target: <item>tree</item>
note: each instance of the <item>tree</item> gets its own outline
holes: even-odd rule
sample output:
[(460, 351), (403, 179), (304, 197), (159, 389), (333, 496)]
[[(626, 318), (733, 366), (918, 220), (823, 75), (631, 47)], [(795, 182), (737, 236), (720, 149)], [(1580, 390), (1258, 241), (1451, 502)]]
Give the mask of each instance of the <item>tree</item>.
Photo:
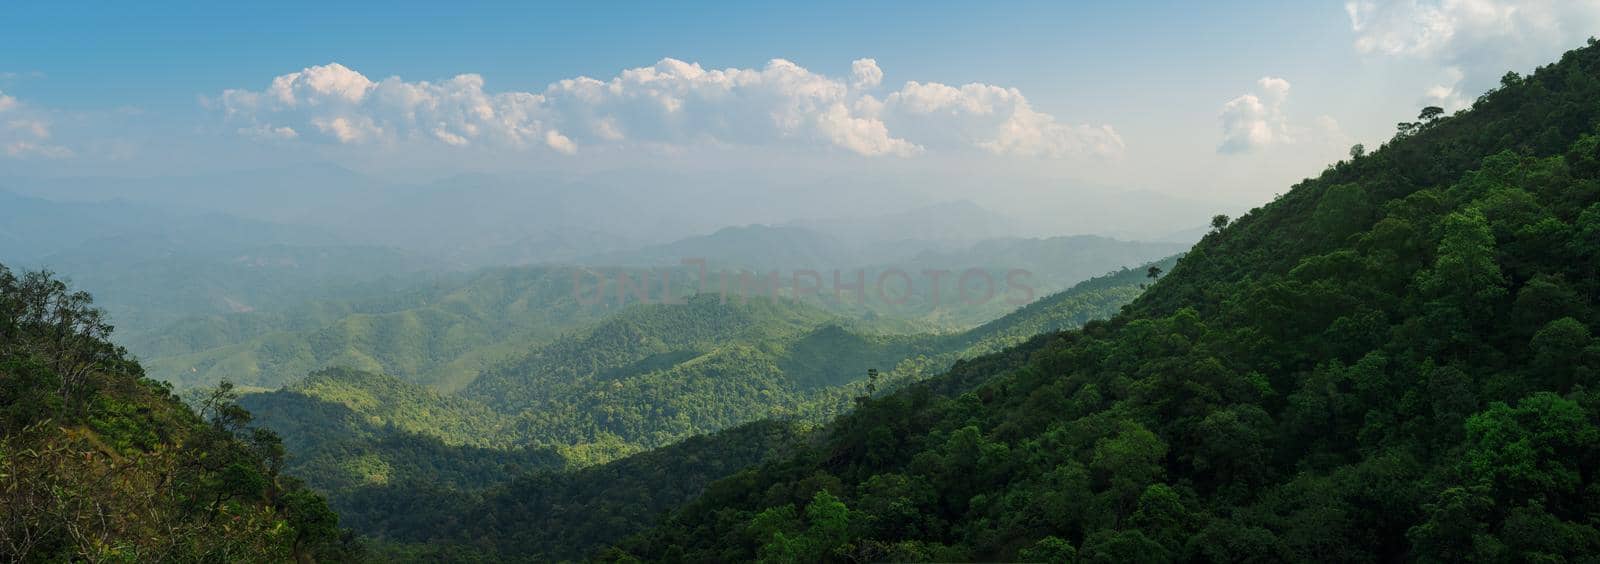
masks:
[(93, 306), (91, 295), (83, 291), (73, 291), (50, 271), (32, 271), (16, 277), (4, 265), (0, 265), (0, 355), (36, 355), (59, 376), (58, 393), (69, 402), (91, 371), (124, 356), (122, 349), (108, 342), (113, 327), (107, 322), (103, 311)]
[(1352, 160), (1361, 159), (1366, 153), (1364, 145), (1359, 143), (1352, 146), (1349, 151), (1349, 154)]
[(1441, 117), (1444, 113), (1444, 109), (1437, 106), (1427, 106), (1420, 111), (1418, 118), (1418, 120), (1424, 123), (1429, 123)]
[(1421, 273), (1419, 280), (1422, 290), (1469, 316), (1483, 318), (1493, 313), (1484, 306), (1506, 294), (1504, 278), (1495, 259), (1495, 237), (1483, 213), (1475, 207), (1446, 216), (1443, 225), (1443, 236), (1437, 250), (1437, 257), (1432, 269)]
[(1210, 225), (1213, 231), (1219, 231), (1228, 226), (1231, 220), (1229, 216), (1223, 214), (1219, 214), (1212, 217)]
[(1074, 562), (1077, 558), (1077, 552), (1070, 542), (1055, 536), (1047, 536), (1030, 547), (1022, 549), (1018, 554), (1019, 561), (1027, 562), (1058, 563)]
[(1579, 381), (1581, 375), (1589, 373), (1584, 357), (1592, 341), (1589, 328), (1571, 317), (1564, 317), (1549, 323), (1535, 334), (1530, 343), (1530, 348), (1534, 354), (1533, 366), (1535, 377), (1542, 380), (1541, 384), (1548, 389), (1564, 391)]
[(1156, 279), (1160, 277), (1163, 271), (1160, 267), (1154, 266), (1150, 266), (1147, 270), (1147, 277), (1152, 279)]

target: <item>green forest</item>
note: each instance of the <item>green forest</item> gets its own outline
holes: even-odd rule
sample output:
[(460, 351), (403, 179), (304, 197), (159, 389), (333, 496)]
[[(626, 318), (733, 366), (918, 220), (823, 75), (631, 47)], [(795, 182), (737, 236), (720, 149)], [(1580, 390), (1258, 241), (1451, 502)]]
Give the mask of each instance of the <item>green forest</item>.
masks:
[(361, 556), (361, 548), (319, 495), (283, 471), (286, 447), (274, 432), (255, 426), (228, 387), (217, 388), (193, 410), (173, 395), (171, 385), (146, 378), (139, 364), (107, 339), (112, 329), (87, 295), (42, 272), (15, 273), (0, 265), (0, 375), (0, 531), (0, 552), (8, 560), (34, 562), (351, 560)]
[[(324, 494), (350, 527), (371, 537), (413, 539), (436, 532), (438, 521), (393, 522), (395, 498), (418, 497), (405, 503), (425, 503), (433, 497), (456, 504), (481, 497), (489, 508), (520, 475), (550, 474), (573, 480), (572, 492), (614, 487), (616, 471), (669, 461), (685, 440), (767, 419), (808, 429), (852, 408), (870, 394), (880, 395), (934, 375), (957, 360), (994, 352), (1038, 334), (1108, 317), (1141, 292), (1149, 277), (1146, 269), (1126, 269), (1090, 280), (969, 331), (949, 334), (888, 335), (814, 307), (786, 300), (753, 299), (743, 305), (711, 295), (691, 298), (685, 305), (636, 305), (493, 370), (459, 393), (447, 394), (394, 377), (351, 369), (326, 369), (279, 390), (246, 394), (239, 401), (262, 425), (280, 434), (291, 455), (287, 469)], [(628, 526), (587, 533), (580, 543), (550, 545), (548, 551), (572, 557), (642, 529), (671, 505), (633, 505), (618, 500), (611, 512), (629, 515)], [(706, 469), (693, 464), (694, 488), (754, 464), (766, 448), (736, 458), (702, 456)], [(479, 541), (497, 553), (506, 547)], [(699, 441), (727, 442), (714, 434)], [(1173, 258), (1153, 266), (1171, 268)], [(578, 534), (573, 525), (559, 529)]]
[(983, 360), (980, 376), (958, 366), (948, 375), (869, 402), (832, 422), (799, 452), (715, 483), (660, 525), (600, 553), (601, 560), (761, 561), (1584, 561), (1600, 551), (1594, 499), (1600, 451), (1600, 399), (1589, 388), (1600, 354), (1594, 335), (1600, 238), (1600, 48), (1591, 44), (1526, 77), (1511, 73), (1466, 111), (1448, 117), (1429, 110), (1381, 148), (1338, 164), (1205, 237), (1171, 271), (1120, 315)]
[[(1362, 147), (1238, 218), (1218, 214), (1194, 246), (1085, 237), (992, 240), (894, 262), (863, 258), (834, 239), (786, 239), (787, 230), (732, 229), (677, 245), (724, 249), (761, 268), (798, 256), (849, 255), (871, 269), (952, 267), (1046, 260), (1039, 300), (941, 306), (937, 296), (958, 287), (908, 284), (909, 309), (782, 297), (736, 298), (682, 289), (682, 303), (583, 304), (571, 283), (591, 275), (609, 295), (603, 267), (565, 263), (424, 272), (399, 251), (362, 247), (259, 251), (311, 267), (253, 280), (239, 258), (116, 266), (115, 256), (83, 256), (83, 280), (21, 265), (0, 265), (0, 561), (33, 562), (1592, 562), (1600, 559), (1600, 388), (1600, 196), (1600, 40), (1525, 75), (1510, 72), (1459, 112), (1428, 105), (1377, 148)], [(639, 263), (684, 252), (666, 245), (595, 256)], [(233, 302), (243, 284), (261, 291), (262, 312)], [(105, 307), (84, 286), (117, 286)], [(189, 301), (139, 296), (177, 286)], [(111, 325), (119, 314), (139, 325), (125, 336)], [(191, 264), (197, 276), (185, 278), (159, 264)]]

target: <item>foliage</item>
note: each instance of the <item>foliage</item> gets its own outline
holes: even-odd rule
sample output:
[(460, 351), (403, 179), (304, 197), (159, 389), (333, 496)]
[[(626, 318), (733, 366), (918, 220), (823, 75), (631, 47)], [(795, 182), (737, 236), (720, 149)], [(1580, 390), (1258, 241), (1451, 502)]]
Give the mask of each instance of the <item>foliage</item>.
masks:
[[(1600, 47), (1590, 45), (1527, 77), (1511, 75), (1464, 114), (1429, 112), (1380, 149), (1340, 164), (1206, 237), (1121, 315), (954, 366), (949, 374), (864, 402), (794, 454), (717, 483), (659, 526), (599, 553), (607, 560), (728, 561), (754, 560), (1207, 561), (1584, 561), (1600, 550), (1600, 526), (1593, 502), (1600, 459), (1600, 398), (1593, 389), (1600, 262), (1600, 137)], [(845, 507), (844, 534), (813, 534), (807, 502)]]
[(248, 426), (250, 415), (232, 402), (231, 386), (210, 393), (202, 414), (196, 414), (173, 397), (170, 386), (145, 378), (139, 365), (105, 339), (110, 330), (86, 293), (72, 291), (45, 271), (17, 275), (0, 265), (0, 508), (0, 557), (8, 561), (282, 561), (294, 559), (350, 559), (357, 554), (322, 499), (282, 472), (284, 449), (276, 434)]

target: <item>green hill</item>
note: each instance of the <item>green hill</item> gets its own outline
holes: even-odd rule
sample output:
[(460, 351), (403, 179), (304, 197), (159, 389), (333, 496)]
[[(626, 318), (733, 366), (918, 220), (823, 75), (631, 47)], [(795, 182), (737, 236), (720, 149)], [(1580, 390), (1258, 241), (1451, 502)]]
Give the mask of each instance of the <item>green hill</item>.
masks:
[(761, 421), (690, 439), (655, 450), (574, 471), (542, 471), (525, 474), (487, 491), (467, 493), (423, 482), (369, 488), (355, 493), (349, 503), (351, 516), (372, 516), (379, 521), (364, 529), (383, 531), (382, 557), (392, 560), (460, 560), (480, 558), (496, 561), (546, 562), (581, 558), (590, 551), (655, 524), (667, 511), (694, 498), (711, 482), (791, 451), (806, 433), (791, 422)]
[(308, 485), (329, 496), (332, 507), (345, 517), (345, 523), (360, 530), (370, 530), (372, 518), (349, 501), (360, 492), (397, 484), (427, 483), (432, 488), (463, 492), (478, 491), (529, 471), (566, 467), (567, 458), (562, 449), (526, 445), (511, 431), (513, 420), (471, 400), (442, 395), (431, 389), (387, 376), (350, 369), (332, 369), (316, 372), (299, 382), (275, 391), (247, 394), (239, 402), (254, 414), (259, 424), (281, 435), (287, 451), (286, 470), (306, 479)]
[(804, 451), (720, 482), (655, 529), (617, 545), (606, 558), (677, 561), (1394, 561), (1573, 561), (1600, 553), (1600, 528), (1593, 496), (1600, 459), (1600, 398), (1593, 390), (1600, 346), (1595, 337), (1600, 259), (1600, 47), (1590, 45), (1525, 78), (1512, 74), (1465, 113), (1404, 123), (1399, 136), (1374, 153), (1340, 163), (1203, 240), (1124, 314), (956, 367), (949, 375), (871, 401), (835, 421)]
[(837, 387), (863, 377), (867, 366), (888, 366), (929, 343), (927, 338), (867, 335), (841, 326), (852, 323), (803, 302), (757, 298), (740, 305), (735, 298), (724, 304), (716, 294), (691, 297), (685, 305), (633, 305), (591, 328), (536, 349), (523, 358), (487, 372), (461, 393), (518, 417), (523, 435), (541, 442), (572, 444), (592, 442), (614, 435), (631, 444), (652, 447), (764, 417), (833, 409), (832, 404), (847, 404), (851, 395)]
[[(760, 299), (741, 304), (703, 295), (684, 305), (634, 305), (587, 329), (556, 340), (491, 373), (460, 394), (448, 395), (398, 378), (350, 369), (326, 369), (276, 391), (247, 394), (240, 401), (262, 425), (281, 434), (288, 452), (286, 469), (327, 495), (345, 524), (375, 539), (442, 557), (414, 545), (429, 539), (505, 558), (541, 545), (540, 554), (572, 557), (648, 527), (656, 515), (694, 497), (706, 483), (751, 466), (771, 450), (745, 439), (793, 434), (734, 429), (713, 437), (696, 436), (771, 417), (821, 421), (847, 410), (869, 392), (864, 367), (883, 367), (878, 394), (942, 371), (950, 364), (1021, 341), (1038, 332), (1078, 326), (1083, 320), (1107, 317), (1142, 291), (1146, 278), (1142, 267), (1093, 279), (964, 334), (902, 336), (884, 335), (804, 303)], [(472, 542), (468, 520), (495, 513), (509, 528), (529, 517), (525, 496), (538, 496), (569, 517), (550, 518), (515, 541), (495, 535)], [(639, 489), (669, 478), (677, 487), (634, 500)]]
[[(247, 395), (241, 401), (267, 426), (283, 433), (290, 450), (289, 469), (326, 493), (347, 524), (376, 540), (404, 545), (394, 557), (465, 558), (455, 551), (506, 558), (571, 558), (650, 526), (656, 515), (694, 497), (706, 483), (744, 469), (777, 452), (749, 438), (790, 436), (789, 424), (761, 424), (720, 431), (771, 416), (819, 421), (847, 410), (870, 392), (861, 367), (890, 366), (875, 384), (881, 391), (909, 384), (958, 362), (958, 372), (971, 373), (990, 362), (964, 360), (1023, 341), (1036, 333), (1075, 327), (1085, 320), (1109, 316), (1139, 293), (1148, 279), (1143, 269), (1126, 269), (1083, 283), (965, 334), (900, 337), (865, 333), (820, 310), (788, 301), (721, 304), (713, 295), (682, 306), (638, 306), (542, 349), (462, 395), (447, 396), (395, 378), (348, 370), (323, 371), (280, 391)], [(519, 400), (539, 403), (519, 411)], [(446, 548), (417, 546), (425, 542), (450, 545)]]
[(226, 389), (207, 396), (198, 415), (172, 395), (170, 386), (145, 378), (139, 365), (106, 339), (110, 331), (102, 313), (92, 308), (87, 294), (70, 292), (66, 285), (38, 272), (17, 276), (0, 265), (0, 559), (24, 562), (91, 561), (229, 561), (279, 562), (310, 559), (347, 560), (356, 557), (322, 498), (282, 472), (284, 446), (272, 432), (248, 426), (250, 415), (233, 403)]
[[(488, 269), (461, 281), (450, 278), (390, 291), (374, 291), (370, 297), (314, 302), (285, 314), (244, 315), (191, 319), (173, 327), (165, 338), (135, 344), (134, 351), (148, 351), (150, 374), (183, 387), (208, 385), (226, 379), (242, 385), (266, 388), (282, 386), (316, 370), (332, 367), (348, 367), (388, 374), (448, 392), (469, 384), (481, 369), (606, 313), (603, 308), (580, 305), (573, 296), (573, 269), (536, 267)], [(238, 335), (242, 341), (218, 340), (216, 335)]]

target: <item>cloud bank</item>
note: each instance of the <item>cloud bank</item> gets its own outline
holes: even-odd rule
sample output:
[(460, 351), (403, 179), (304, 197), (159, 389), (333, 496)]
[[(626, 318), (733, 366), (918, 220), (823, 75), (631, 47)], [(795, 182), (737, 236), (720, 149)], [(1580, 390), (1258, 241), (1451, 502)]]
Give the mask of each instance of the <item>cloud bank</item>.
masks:
[(1453, 109), (1465, 107), (1476, 94), (1494, 86), (1502, 74), (1510, 69), (1531, 70), (1532, 66), (1553, 60), (1563, 51), (1581, 46), (1586, 38), (1600, 31), (1600, 0), (1350, 0), (1345, 5), (1355, 36), (1355, 48), (1363, 54), (1420, 60), (1440, 64), (1445, 70), (1443, 83), (1428, 88), (1423, 101)]
[(425, 143), (457, 147), (490, 147), (572, 154), (595, 147), (766, 146), (832, 148), (866, 156), (907, 157), (931, 151), (975, 150), (1000, 155), (1052, 158), (1120, 154), (1124, 143), (1111, 126), (1062, 124), (1054, 116), (1035, 110), (1017, 89), (977, 83), (958, 86), (910, 81), (895, 91), (882, 92), (884, 73), (873, 59), (855, 60), (847, 77), (827, 77), (780, 58), (761, 68), (706, 69), (698, 64), (667, 58), (652, 66), (628, 69), (606, 80), (580, 77), (558, 81), (537, 92), (489, 92), (479, 74), (463, 74), (440, 82), (407, 81), (397, 77), (374, 80), (336, 62), (278, 76), (263, 90), (231, 89), (208, 101), (241, 136), (279, 142), (318, 141), (354, 145)]

